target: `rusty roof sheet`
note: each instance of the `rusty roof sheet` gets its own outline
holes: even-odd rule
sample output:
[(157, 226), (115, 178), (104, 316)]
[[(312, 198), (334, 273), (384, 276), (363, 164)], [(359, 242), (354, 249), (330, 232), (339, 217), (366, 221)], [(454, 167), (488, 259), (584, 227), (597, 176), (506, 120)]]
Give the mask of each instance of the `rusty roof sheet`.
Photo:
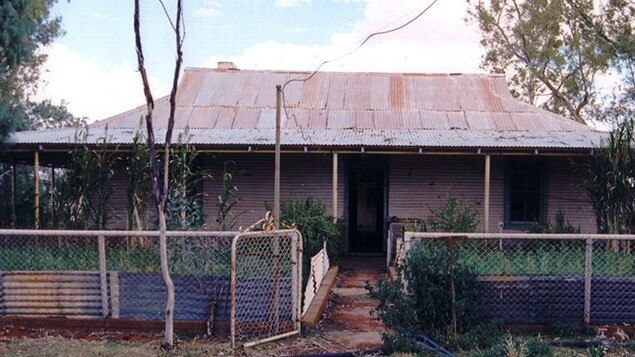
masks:
[[(338, 73), (320, 72), (307, 81), (293, 81), (286, 86), (284, 93), (285, 108), (282, 120), (284, 144), (345, 146), (351, 145), (475, 147), (545, 147), (582, 148), (591, 147), (604, 135), (590, 127), (559, 116), (511, 97), (504, 75), (470, 75), (399, 73)], [(267, 138), (273, 137), (275, 122), (275, 87), (291, 79), (305, 78), (311, 73), (299, 72), (232, 70), (190, 68), (185, 71), (178, 90), (175, 129), (190, 128), (200, 143), (212, 145), (269, 143)], [(126, 143), (129, 133), (144, 128), (145, 105), (91, 124), (90, 128), (93, 132), (102, 131), (107, 127), (117, 142)], [(67, 142), (64, 131), (52, 130), (15, 134), (15, 143), (44, 143)], [(154, 115), (154, 128), (159, 131), (166, 128), (169, 107), (167, 96), (156, 100)]]
[[(465, 148), (492, 148), (561, 149), (590, 149), (600, 146), (608, 133), (588, 132), (570, 132), (536, 131), (532, 132), (481, 130), (477, 131), (463, 130), (437, 130), (387, 129), (383, 130), (373, 129), (284, 129), (281, 134), (281, 145), (323, 147), (344, 146), (367, 147)], [(207, 146), (247, 145), (262, 146), (274, 146), (274, 131), (255, 129), (175, 129), (174, 136), (187, 130), (191, 144)], [(19, 132), (14, 134), (12, 138), (14, 144), (76, 144), (76, 130), (69, 128), (52, 130)], [(85, 142), (91, 144), (103, 142), (104, 137), (111, 144), (130, 144), (138, 129), (108, 129), (94, 128), (90, 130)], [(165, 129), (156, 129), (155, 134), (159, 141), (165, 134)]]

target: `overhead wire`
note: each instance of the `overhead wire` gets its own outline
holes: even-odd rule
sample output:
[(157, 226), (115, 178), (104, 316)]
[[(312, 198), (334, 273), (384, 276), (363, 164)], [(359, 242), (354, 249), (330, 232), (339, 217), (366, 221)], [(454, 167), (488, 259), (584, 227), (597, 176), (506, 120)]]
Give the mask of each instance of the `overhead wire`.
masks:
[(289, 115), (288, 108), (286, 104), (285, 88), (291, 83), (296, 82), (306, 82), (312, 79), (321, 69), (325, 64), (336, 62), (359, 51), (360, 49), (374, 37), (383, 35), (398, 31), (408, 26), (416, 21), (438, 2), (440, 0), (433, 0), (422, 10), (417, 13), (418, 14), (404, 23), (388, 30), (383, 30), (387, 27), (407, 16), (416, 10), (413, 10), (404, 15), (381, 28), (379, 31), (374, 32), (369, 35), (353, 50), (343, 54), (334, 59), (322, 61), (317, 68), (309, 75), (303, 78), (293, 78), (286, 81), (280, 88), (282, 99), (282, 107), (284, 110), (287, 120), (293, 120), (295, 124), (298, 128), (303, 139), (312, 143), (312, 140), (306, 136), (302, 128), (298, 123), (295, 114)]

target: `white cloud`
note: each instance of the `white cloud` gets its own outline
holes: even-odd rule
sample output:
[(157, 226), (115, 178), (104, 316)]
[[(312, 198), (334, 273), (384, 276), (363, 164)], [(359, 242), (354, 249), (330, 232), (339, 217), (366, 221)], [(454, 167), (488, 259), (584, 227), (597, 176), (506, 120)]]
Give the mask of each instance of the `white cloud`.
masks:
[(301, 4), (307, 4), (312, 2), (312, 0), (276, 0), (275, 5), (278, 7), (286, 8), (293, 7), (297, 6)]
[[(88, 117), (90, 122), (111, 116), (143, 104), (144, 100), (140, 76), (134, 67), (125, 61), (110, 69), (104, 69), (81, 56), (62, 44), (53, 44), (44, 50), (48, 55), (48, 59), (44, 65), (42, 77), (44, 81), (37, 96), (40, 99), (49, 98), (56, 104), (66, 99), (70, 111), (76, 116), (83, 117)], [(157, 79), (150, 75), (150, 82), (153, 92), (156, 96), (165, 92)]]
[(209, 17), (215, 17), (221, 15), (222, 13), (220, 10), (220, 5), (217, 1), (210, 0), (206, 1), (205, 5), (194, 10), (194, 16)]
[[(482, 72), (479, 66), (483, 51), (480, 45), (480, 35), (476, 27), (468, 24), (464, 21), (467, 3), (463, 0), (440, 1), (416, 21), (402, 30), (372, 38), (360, 50), (333, 63), (326, 64), (322, 69), (332, 71), (418, 72)], [(219, 60), (231, 60), (241, 69), (268, 69), (313, 70), (323, 61), (335, 59), (354, 50), (369, 34), (390, 29), (399, 26), (415, 16), (428, 5), (416, 0), (367, 0), (363, 18), (357, 21), (350, 32), (332, 34), (330, 43), (323, 45), (305, 45), (282, 43), (273, 40), (260, 43), (244, 50), (241, 54), (230, 57), (211, 56), (203, 65), (214, 67)]]

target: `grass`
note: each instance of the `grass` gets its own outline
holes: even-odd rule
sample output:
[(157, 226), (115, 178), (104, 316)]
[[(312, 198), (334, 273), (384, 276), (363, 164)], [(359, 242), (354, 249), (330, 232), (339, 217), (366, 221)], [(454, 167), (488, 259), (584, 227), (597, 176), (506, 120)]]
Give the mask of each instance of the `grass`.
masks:
[[(160, 340), (154, 340), (147, 342), (102, 341), (90, 341), (57, 337), (46, 337), (44, 338), (24, 338), (11, 340), (7, 342), (0, 342), (0, 356), (31, 357), (57, 356), (82, 357), (149, 356), (175, 357), (198, 356), (269, 356), (272, 350), (276, 351), (283, 347), (289, 340), (284, 340), (264, 345), (251, 351), (248, 355), (240, 349), (232, 352), (229, 343), (199, 339), (183, 340), (177, 340), (177, 347), (174, 351), (166, 352), (160, 348)], [(588, 349), (580, 348), (568, 348), (554, 347), (552, 351), (554, 357), (589, 357)], [(632, 356), (635, 352), (634, 348), (614, 347), (606, 351), (605, 357)], [(482, 351), (461, 351), (456, 354), (460, 357), (483, 355)], [(414, 354), (404, 353), (393, 353), (391, 357), (414, 357)], [(310, 343), (310, 337), (306, 343)]]
[(172, 352), (167, 352), (161, 349), (159, 340), (147, 342), (90, 341), (56, 337), (47, 337), (39, 339), (28, 338), (12, 340), (6, 343), (0, 343), (0, 356), (31, 357), (56, 356), (106, 357), (127, 356), (167, 356), (228, 356), (232, 355), (229, 344), (211, 341), (196, 340), (178, 341), (177, 349)]
[[(455, 258), (458, 264), (462, 264), (478, 275), (583, 275), (585, 271), (585, 248), (583, 244), (566, 244), (562, 242), (549, 242), (538, 247), (520, 245), (499, 249), (498, 244), (489, 244), (494, 242), (478, 241), (480, 242), (462, 242), (456, 247)], [(635, 253), (620, 251), (616, 252), (605, 246), (600, 247), (596, 246), (593, 251), (593, 274), (597, 276), (635, 276)]]
[[(60, 271), (95, 271), (99, 269), (98, 251), (95, 244), (66, 244), (58, 245), (32, 243), (18, 247), (10, 247), (0, 248), (0, 271), (20, 270), (33, 271), (43, 270)], [(231, 247), (225, 246), (217, 247), (193, 244), (181, 240), (179, 244), (169, 244), (168, 248), (170, 269), (173, 274), (182, 274), (216, 276), (230, 276)], [(108, 246), (106, 250), (106, 259), (107, 269), (111, 271), (130, 272), (160, 272), (159, 252), (157, 248), (153, 246), (122, 245)], [(238, 256), (237, 269), (238, 276), (274, 276), (274, 267), (271, 256), (261, 253), (267, 253), (265, 249), (258, 251), (243, 250), (242, 254)], [(281, 276), (286, 277), (291, 275), (290, 257), (282, 255), (280, 267)]]

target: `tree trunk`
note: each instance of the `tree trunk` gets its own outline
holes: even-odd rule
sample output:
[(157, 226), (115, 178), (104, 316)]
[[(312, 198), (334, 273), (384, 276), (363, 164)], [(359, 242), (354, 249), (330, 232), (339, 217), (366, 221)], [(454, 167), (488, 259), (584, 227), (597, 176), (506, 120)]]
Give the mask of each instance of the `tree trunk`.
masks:
[(167, 297), (166, 298), (165, 323), (165, 333), (164, 347), (167, 349), (172, 349), (174, 342), (173, 331), (174, 309), (175, 301), (174, 284), (169, 274), (167, 248), (167, 225), (165, 209), (164, 205), (161, 202), (157, 207), (159, 218), (159, 246), (161, 271), (164, 282), (166, 286)]

